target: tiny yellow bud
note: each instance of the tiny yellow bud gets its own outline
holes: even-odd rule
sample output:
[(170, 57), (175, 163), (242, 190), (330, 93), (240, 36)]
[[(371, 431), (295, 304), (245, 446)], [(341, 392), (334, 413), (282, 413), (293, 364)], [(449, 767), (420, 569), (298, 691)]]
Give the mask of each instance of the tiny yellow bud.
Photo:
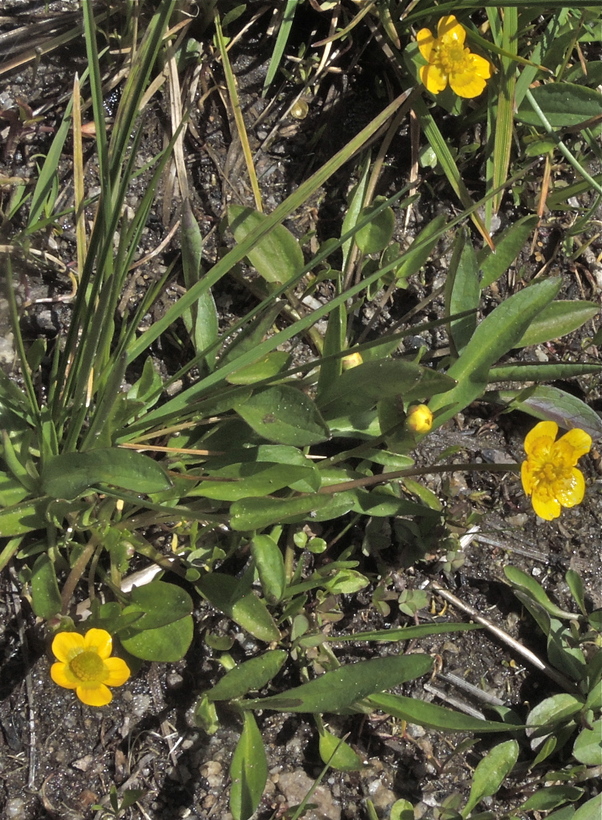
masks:
[(430, 409), (425, 404), (420, 404), (412, 407), (409, 412), (405, 423), (406, 429), (416, 433), (423, 434), (427, 433), (431, 430), (433, 421), (433, 415)]
[(359, 352), (349, 354), (342, 359), (342, 364), (343, 370), (348, 370), (359, 365), (363, 364), (363, 358)]

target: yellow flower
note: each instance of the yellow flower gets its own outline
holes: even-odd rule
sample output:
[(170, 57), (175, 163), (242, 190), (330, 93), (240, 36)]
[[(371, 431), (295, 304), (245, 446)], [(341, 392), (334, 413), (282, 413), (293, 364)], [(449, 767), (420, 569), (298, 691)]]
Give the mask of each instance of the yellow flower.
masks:
[(531, 499), (535, 513), (545, 520), (552, 520), (560, 515), (561, 507), (570, 508), (582, 502), (586, 486), (583, 475), (576, 467), (579, 458), (590, 451), (592, 440), (590, 435), (578, 428), (571, 430), (556, 441), (558, 426), (555, 422), (545, 421), (537, 424), (526, 436), (524, 446), (527, 458), (521, 465), (521, 478), (524, 491)]
[(443, 17), (439, 20), (436, 39), (429, 29), (423, 28), (418, 32), (417, 43), (421, 54), (429, 64), (420, 68), (420, 80), (430, 93), (437, 94), (445, 89), (449, 83), (452, 90), (460, 97), (471, 98), (478, 96), (482, 93), (491, 74), (491, 64), (487, 59), (472, 53), (464, 45), (466, 31), (457, 21), (454, 15)]
[(122, 685), (130, 678), (130, 670), (123, 659), (110, 657), (112, 650), (112, 636), (103, 629), (90, 629), (84, 636), (75, 632), (60, 632), (53, 639), (52, 650), (58, 661), (52, 665), (50, 672), (52, 680), (59, 686), (69, 689), (74, 689), (78, 698), (84, 703), (91, 706), (104, 706), (111, 702), (112, 694), (108, 687)]
[(419, 404), (410, 408), (405, 424), (407, 430), (421, 434), (427, 433), (431, 430), (433, 421), (433, 413), (426, 404)]

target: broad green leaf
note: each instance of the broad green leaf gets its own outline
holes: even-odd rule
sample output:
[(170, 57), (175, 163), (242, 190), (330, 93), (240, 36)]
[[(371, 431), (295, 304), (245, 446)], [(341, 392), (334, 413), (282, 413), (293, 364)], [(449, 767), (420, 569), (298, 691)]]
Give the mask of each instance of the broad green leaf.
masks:
[(25, 501), (5, 508), (0, 511), (0, 533), (5, 537), (21, 535), (39, 529), (44, 528), (48, 523), (45, 515), (50, 499), (44, 497), (29, 501)]
[(37, 558), (32, 569), (31, 586), (32, 608), (36, 616), (48, 620), (61, 611), (62, 603), (56, 576), (54, 564), (46, 552)]
[(328, 713), (345, 713), (353, 704), (374, 693), (389, 689), (406, 681), (425, 675), (432, 667), (432, 660), (428, 655), (411, 655), (381, 658), (350, 664), (325, 673), (316, 679), (276, 696), (247, 701), (242, 704), (244, 708), (263, 709), (290, 712)]
[(520, 812), (531, 811), (550, 811), (566, 803), (573, 803), (580, 798), (583, 793), (583, 789), (579, 789), (575, 786), (566, 786), (547, 786), (531, 795), (520, 807)]
[[(320, 494), (315, 494), (290, 498), (245, 498), (233, 503), (230, 510), (230, 526), (237, 531), (259, 530), (273, 524), (294, 521), (300, 516), (312, 515), (316, 512), (333, 505), (336, 500), (332, 495)], [(350, 510), (352, 502), (345, 501), (346, 510)]]
[(204, 597), (214, 606), (225, 614), (258, 639), (269, 643), (280, 639), (280, 633), (263, 600), (258, 597), (251, 591), (243, 590), (239, 582), (231, 576), (221, 573), (214, 572), (208, 574), (196, 583), (196, 587), (200, 594)]
[(267, 535), (257, 535), (250, 542), (251, 552), (264, 594), (269, 603), (276, 603), (280, 601), (286, 588), (286, 574), (282, 551), (275, 540)]
[(479, 306), (480, 292), (477, 258), (467, 231), (462, 230), (458, 232), (446, 280), (446, 309), (448, 314), (452, 315), (472, 310), (474, 313), (459, 319), (450, 321), (450, 331), (456, 352), (459, 353), (465, 348), (477, 327), (477, 310)]
[(143, 660), (161, 662), (175, 662), (181, 660), (188, 650), (192, 641), (194, 624), (191, 616), (187, 616), (179, 620), (174, 621), (156, 629), (149, 629), (139, 632), (128, 630), (129, 636), (120, 639), (123, 646), (129, 653)]
[(357, 408), (368, 408), (374, 406), (377, 401), (385, 397), (402, 397), (405, 403), (425, 398), (452, 388), (455, 382), (445, 375), (413, 363), (395, 359), (385, 359), (366, 362), (342, 373), (330, 388), (326, 388), (319, 401), (320, 409), (328, 419), (341, 416), (346, 412), (357, 412)]
[(527, 724), (530, 728), (530, 735), (538, 737), (542, 736), (549, 732), (554, 732), (560, 725), (573, 718), (583, 709), (584, 702), (565, 692), (544, 699), (533, 708), (527, 717)]
[(481, 272), (481, 289), (486, 288), (498, 279), (512, 264), (520, 252), (528, 238), (537, 225), (539, 218), (535, 215), (529, 215), (511, 224), (500, 236), (495, 238), (495, 252), (486, 246), (477, 255), (477, 259)]
[(235, 750), (230, 768), (231, 785), (230, 790), (230, 807), (234, 820), (249, 820), (259, 805), (268, 776), (267, 760), (262, 737), (252, 713), (245, 711), (243, 731)]
[(565, 301), (553, 301), (540, 314), (534, 318), (525, 332), (515, 346), (519, 348), (543, 343), (567, 335), (580, 327), (599, 313), (600, 308), (596, 303), (584, 301)]
[(162, 466), (149, 457), (133, 450), (116, 448), (108, 448), (81, 452), (72, 452), (56, 456), (44, 465), (41, 478), (45, 493), (56, 498), (72, 499), (89, 488), (99, 484), (107, 484), (140, 493), (152, 493), (167, 490), (173, 485)]
[(391, 808), (390, 820), (414, 820), (415, 816), (413, 804), (408, 801), (409, 800), (401, 799), (395, 802)]
[(471, 339), (458, 359), (448, 371), (448, 375), (457, 381), (457, 386), (446, 393), (434, 396), (429, 405), (432, 412), (439, 411), (435, 418), (435, 424), (439, 426), (469, 405), (473, 401), (482, 395), (486, 387), (490, 368), (514, 346), (531, 322), (555, 297), (561, 285), (561, 278), (552, 278), (546, 281), (528, 287), (505, 300), (499, 305), (480, 323)]
[[(382, 210), (372, 218), (370, 222), (356, 232), (354, 237), (357, 245), (364, 254), (373, 254), (378, 253), (385, 249), (390, 242), (392, 238), (395, 225), (395, 217), (392, 209), (390, 207)], [(362, 209), (359, 216), (359, 220), (365, 219), (379, 207), (380, 202), (380, 198), (377, 198), (374, 203)]]
[(287, 652), (283, 650), (272, 650), (242, 663), (225, 674), (216, 685), (203, 694), (211, 701), (223, 701), (241, 698), (249, 692), (261, 689), (278, 674), (288, 656)]
[(467, 803), (462, 811), (462, 817), (466, 818), (477, 804), (484, 798), (496, 793), (507, 776), (512, 770), (518, 759), (519, 747), (516, 740), (508, 740), (492, 748), (478, 764), (473, 774), (470, 794)]
[(556, 387), (546, 385), (542, 385), (531, 389), (525, 397), (521, 399), (521, 391), (515, 390), (499, 391), (498, 395), (502, 401), (508, 403), (512, 402), (513, 409), (519, 409), (538, 419), (554, 421), (562, 428), (569, 430), (576, 427), (584, 430), (596, 439), (602, 436), (602, 420), (597, 413), (580, 399)]
[(400, 259), (400, 263), (394, 273), (397, 280), (403, 280), (416, 273), (425, 265), (434, 248), (439, 240), (441, 230), (445, 227), (446, 217), (442, 214), (434, 217), (419, 233), (413, 240), (412, 243)]
[[(5, 472), (0, 471), (0, 508), (10, 507), (22, 501), (29, 494), (27, 489), (11, 475)], [(0, 527), (0, 531), (3, 535), (2, 529)]]
[(602, 720), (596, 720), (591, 727), (582, 729), (575, 742), (573, 749), (573, 756), (580, 762), (588, 766), (602, 766)]
[(202, 481), (192, 490), (187, 495), (192, 496), (200, 496), (214, 499), (234, 501), (244, 498), (263, 497), (299, 481), (309, 481), (311, 486), (319, 475), (311, 464), (286, 466), (282, 464), (252, 463), (246, 463), (228, 466), (211, 472), (211, 478)]
[(280, 385), (257, 391), (245, 401), (237, 402), (234, 406), (239, 415), (251, 426), (254, 431), (269, 441), (301, 447), (319, 443), (328, 439), (329, 435), (328, 429), (313, 401), (300, 390), (287, 385)]
[[(283, 224), (273, 226), (269, 233), (263, 237), (247, 255), (250, 262), (261, 276), (270, 284), (284, 284), (294, 279), (304, 267), (304, 257), (298, 241)], [(228, 221), (237, 243), (241, 243), (254, 231), (263, 225), (268, 223), (269, 217), (250, 208), (231, 204), (228, 208)]]
[(319, 736), (319, 752), (323, 763), (338, 771), (361, 771), (365, 766), (363, 759), (342, 739), (337, 737), (326, 730), (321, 730)]
[(572, 820), (599, 820), (600, 816), (602, 816), (602, 792), (601, 792), (589, 800), (575, 811)]
[[(599, 92), (582, 85), (562, 82), (539, 85), (531, 89), (531, 93), (553, 128), (562, 129), (582, 125), (586, 126), (588, 121), (599, 116), (602, 109), (602, 96)], [(542, 125), (540, 118), (526, 97), (516, 113), (516, 118), (524, 123), (537, 127)]]
[(287, 367), (290, 361), (290, 355), (282, 351), (273, 351), (265, 356), (260, 360), (229, 374), (225, 380), (231, 384), (240, 385), (248, 385), (255, 384), (266, 379), (272, 378)]
[(142, 586), (133, 588), (130, 594), (130, 604), (125, 607), (122, 614), (126, 616), (130, 613), (141, 613), (139, 618), (135, 622), (135, 631), (157, 628), (181, 619), (193, 612), (193, 603), (189, 594), (179, 586), (159, 580), (155, 580)]
[(477, 733), (488, 732), (506, 732), (518, 728), (500, 722), (478, 719), (446, 708), (432, 703), (398, 695), (384, 694), (370, 696), (369, 702), (373, 707), (381, 710), (394, 717), (429, 728), (444, 731), (473, 732)]

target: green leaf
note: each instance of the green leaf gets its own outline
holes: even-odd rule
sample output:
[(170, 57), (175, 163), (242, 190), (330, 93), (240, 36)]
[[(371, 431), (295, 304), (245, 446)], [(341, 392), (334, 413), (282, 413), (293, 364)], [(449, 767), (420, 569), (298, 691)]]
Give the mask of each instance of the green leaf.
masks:
[[(588, 120), (598, 117), (602, 108), (602, 94), (585, 86), (563, 82), (538, 85), (531, 89), (531, 93), (553, 128), (562, 129), (582, 125), (586, 126)], [(524, 123), (537, 127), (542, 127), (541, 119), (530, 104), (526, 97), (515, 114), (516, 118)]]
[(435, 418), (435, 424), (439, 426), (469, 405), (473, 401), (482, 395), (486, 387), (490, 368), (515, 345), (533, 319), (556, 295), (561, 285), (561, 278), (552, 278), (546, 281), (530, 286), (508, 298), (499, 305), (480, 323), (471, 339), (458, 359), (448, 371), (448, 375), (457, 381), (457, 386), (446, 393), (434, 396), (429, 405), (432, 412), (439, 411)]
[[(5, 472), (0, 471), (0, 508), (10, 507), (22, 501), (30, 492), (25, 487), (11, 475)], [(4, 533), (0, 527), (0, 532)]]
[(573, 747), (573, 756), (580, 762), (589, 766), (602, 766), (602, 720), (596, 720), (590, 728), (583, 729), (578, 736)]
[(402, 397), (405, 403), (429, 397), (452, 388), (455, 382), (445, 375), (413, 363), (395, 359), (385, 359), (366, 362), (342, 373), (330, 388), (326, 388), (319, 400), (320, 409), (327, 418), (333, 418), (349, 413), (357, 412), (357, 408), (369, 408), (385, 397)]
[(558, 618), (564, 619), (574, 617), (573, 613), (563, 610), (552, 602), (543, 588), (536, 580), (518, 568), (511, 566), (506, 566), (503, 571), (510, 584), (516, 589), (522, 590), (543, 607), (551, 615)]
[[(355, 233), (354, 240), (364, 254), (375, 254), (385, 249), (392, 239), (395, 223), (395, 217), (393, 211), (390, 207), (382, 210), (367, 224)], [(362, 209), (358, 221), (365, 219), (378, 208), (382, 198), (376, 197), (374, 203)]]
[(515, 346), (519, 348), (543, 343), (563, 336), (576, 330), (599, 313), (599, 306), (593, 302), (581, 301), (566, 301), (552, 301), (540, 314), (534, 318), (525, 332)]
[(337, 737), (326, 730), (321, 730), (319, 736), (319, 752), (323, 763), (338, 771), (361, 771), (365, 766), (364, 761), (344, 740)]
[(279, 385), (258, 391), (245, 401), (236, 402), (234, 408), (245, 421), (251, 426), (254, 431), (269, 441), (301, 447), (319, 443), (328, 439), (329, 431), (313, 401), (301, 391), (288, 385)]
[(285, 650), (272, 650), (242, 663), (226, 673), (216, 685), (203, 694), (211, 701), (227, 701), (237, 699), (242, 697), (251, 691), (256, 691), (262, 688), (277, 675), (289, 655)]
[(458, 232), (448, 271), (446, 282), (446, 306), (448, 315), (452, 315), (472, 310), (474, 313), (463, 318), (450, 321), (450, 332), (456, 352), (459, 353), (465, 348), (477, 328), (477, 310), (479, 305), (480, 293), (477, 258), (466, 229)]
[(544, 699), (533, 708), (527, 717), (527, 724), (530, 728), (530, 736), (541, 737), (550, 732), (555, 732), (559, 726), (574, 718), (582, 710), (584, 705), (582, 701), (567, 693), (562, 693)]
[(582, 796), (584, 792), (583, 789), (568, 785), (558, 785), (545, 787), (536, 792), (528, 798), (526, 802), (519, 807), (520, 812), (531, 811), (549, 811), (568, 802), (574, 802)]
[(434, 248), (439, 240), (446, 221), (445, 216), (441, 214), (430, 220), (414, 239), (409, 247), (404, 253), (400, 260), (400, 264), (394, 272), (395, 276), (397, 280), (404, 280), (416, 273), (425, 265)]
[(585, 591), (582, 579), (580, 575), (572, 569), (568, 569), (565, 578), (566, 582), (576, 603), (583, 615), (587, 616), (587, 611), (585, 603)]
[(31, 584), (32, 608), (36, 616), (48, 620), (61, 611), (62, 604), (54, 564), (46, 552), (37, 558), (32, 570)]
[(495, 241), (495, 253), (488, 247), (484, 247), (477, 255), (477, 259), (481, 272), (481, 289), (486, 288), (498, 279), (512, 264), (522, 249), (529, 236), (538, 224), (538, 216), (530, 215), (511, 224)]
[(254, 717), (251, 712), (245, 712), (243, 731), (235, 750), (230, 768), (231, 785), (230, 790), (230, 807), (234, 820), (248, 820), (259, 805), (268, 776), (267, 760), (262, 738)]
[(602, 792), (601, 792), (578, 808), (573, 816), (572, 820), (598, 820), (602, 814)]
[(387, 630), (373, 630), (365, 632), (354, 633), (350, 635), (339, 635), (325, 638), (326, 642), (365, 641), (385, 641), (383, 642), (413, 640), (435, 634), (470, 631), (484, 628), (478, 624), (448, 623), (437, 623)]
[[(273, 227), (267, 235), (263, 237), (247, 255), (250, 262), (261, 276), (269, 283), (281, 285), (293, 280), (304, 267), (304, 257), (298, 241), (283, 225), (279, 224)], [(231, 204), (228, 208), (228, 221), (237, 243), (242, 243), (252, 232), (268, 222), (269, 217), (248, 207)]]
[[(323, 494), (313, 494), (286, 499), (282, 498), (245, 498), (233, 503), (230, 512), (230, 526), (235, 530), (240, 531), (259, 530), (276, 523), (294, 522), (299, 516), (304, 517), (336, 503), (336, 496)], [(346, 512), (351, 508), (352, 502), (345, 501)]]
[[(204, 351), (215, 343), (218, 338), (218, 316), (216, 306), (210, 289), (207, 289), (190, 309), (182, 314), (182, 318), (191, 336), (194, 348), (197, 353)], [(194, 216), (189, 200), (185, 198), (182, 208), (182, 223), (180, 233), (183, 272), (186, 289), (192, 288), (202, 277), (201, 265), (203, 240), (197, 221)], [(208, 357), (210, 367), (215, 362), (216, 354), (215, 349)]]
[(0, 510), (0, 531), (3, 536), (10, 537), (24, 534), (39, 529), (44, 528), (48, 524), (45, 514), (48, 507), (49, 499), (46, 497), (30, 500)]
[(550, 362), (534, 364), (520, 362), (506, 365), (499, 365), (492, 368), (489, 372), (488, 383), (513, 381), (524, 382), (530, 381), (541, 382), (563, 380), (600, 372), (602, 369), (602, 365), (591, 363), (566, 363)]
[(478, 733), (489, 732), (504, 732), (515, 730), (517, 726), (511, 726), (498, 722), (478, 719), (446, 708), (432, 703), (398, 695), (380, 694), (370, 696), (369, 701), (373, 707), (381, 710), (394, 717), (429, 728), (445, 731), (474, 732)]
[(243, 498), (264, 497), (299, 481), (308, 481), (312, 486), (320, 475), (310, 463), (302, 465), (289, 465), (261, 463), (245, 463), (235, 464), (216, 470), (211, 470), (209, 475), (217, 480), (206, 479), (200, 482), (198, 486), (188, 493), (189, 496), (200, 496), (220, 500), (236, 501)]
[(330, 713), (345, 713), (355, 703), (372, 694), (424, 675), (432, 668), (432, 659), (425, 655), (408, 655), (404, 656), (380, 658), (343, 666), (336, 670), (327, 672), (316, 679), (276, 696), (247, 701), (242, 704), (244, 708), (263, 709), (291, 712)]
[(391, 808), (390, 820), (414, 820), (415, 816), (413, 805), (408, 800), (400, 799), (395, 802)]
[(280, 601), (286, 588), (286, 576), (284, 560), (281, 550), (276, 541), (268, 535), (257, 535), (251, 541), (250, 547), (264, 595), (270, 603), (276, 603)]
[(602, 436), (602, 421), (596, 412), (580, 399), (558, 388), (546, 385), (542, 385), (529, 390), (528, 394), (521, 398), (521, 391), (499, 391), (499, 397), (506, 402), (512, 402), (513, 409), (519, 409), (538, 419), (555, 421), (561, 427), (568, 430), (576, 427), (584, 430), (596, 439)]
[(155, 580), (145, 585), (133, 588), (130, 594), (130, 604), (123, 609), (122, 615), (127, 616), (131, 613), (141, 613), (135, 624), (135, 631), (157, 628), (181, 619), (193, 612), (193, 603), (189, 594), (181, 587), (159, 580)]
[(280, 633), (264, 602), (251, 591), (242, 590), (240, 583), (234, 578), (226, 574), (213, 572), (206, 575), (196, 585), (197, 591), (214, 606), (228, 616), (256, 638), (269, 643), (280, 639)]
[(81, 452), (74, 452), (58, 455), (45, 464), (42, 473), (42, 485), (45, 493), (55, 498), (73, 499), (86, 490), (98, 484), (108, 484), (139, 493), (151, 493), (165, 491), (173, 485), (163, 467), (148, 456), (133, 450), (117, 448), (108, 448)]
[(508, 740), (492, 748), (478, 764), (473, 774), (470, 795), (467, 803), (462, 811), (462, 817), (466, 818), (477, 804), (485, 797), (495, 794), (498, 790), (506, 777), (512, 770), (518, 759), (519, 747), (516, 740)]
[(175, 662), (181, 660), (188, 650), (192, 641), (194, 624), (191, 615), (175, 621), (155, 629), (147, 629), (137, 633), (133, 629), (127, 630), (128, 637), (119, 638), (125, 650), (134, 656), (146, 661), (167, 662)]
[(226, 381), (231, 384), (240, 385), (249, 385), (257, 383), (275, 376), (287, 367), (290, 361), (290, 355), (282, 351), (272, 351), (258, 361), (253, 363), (233, 372), (226, 377)]

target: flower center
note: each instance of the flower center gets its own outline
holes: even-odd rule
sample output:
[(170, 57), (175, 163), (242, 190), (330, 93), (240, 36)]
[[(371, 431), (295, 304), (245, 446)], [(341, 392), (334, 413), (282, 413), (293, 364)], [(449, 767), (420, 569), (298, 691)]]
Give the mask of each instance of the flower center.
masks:
[(103, 661), (97, 653), (92, 651), (85, 651), (80, 653), (70, 661), (70, 668), (75, 677), (82, 681), (102, 680), (105, 676), (105, 666)]
[(470, 67), (470, 59), (471, 55), (468, 49), (459, 43), (444, 43), (436, 46), (436, 57), (435, 62), (438, 62), (441, 68), (445, 74), (458, 73), (466, 72)]

